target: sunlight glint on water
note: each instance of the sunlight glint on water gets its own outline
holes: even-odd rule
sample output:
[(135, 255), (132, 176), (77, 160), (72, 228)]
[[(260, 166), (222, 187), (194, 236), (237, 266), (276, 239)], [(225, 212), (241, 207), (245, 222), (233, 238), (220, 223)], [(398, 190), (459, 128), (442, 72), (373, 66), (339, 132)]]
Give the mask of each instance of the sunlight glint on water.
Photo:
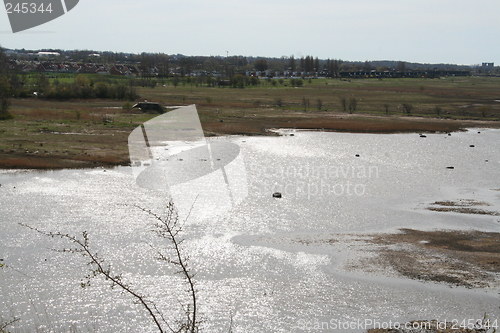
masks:
[[(232, 318), (234, 332), (301, 332), (301, 323), (309, 321), (352, 321), (374, 318), (381, 320), (450, 319), (481, 318), (484, 313), (498, 314), (498, 290), (473, 290), (389, 276), (353, 273), (345, 269), (344, 261), (357, 257), (356, 250), (335, 245), (315, 244), (305, 246), (291, 240), (308, 235), (349, 235), (373, 232), (393, 232), (400, 228), (437, 229), (471, 229), (499, 232), (500, 226), (497, 216), (487, 216), (430, 212), (424, 208), (438, 200), (473, 199), (490, 203), (489, 210), (500, 212), (500, 189), (500, 130), (472, 130), (464, 133), (430, 134), (421, 139), (417, 134), (380, 135), (285, 131), (283, 137), (234, 137), (229, 139), (241, 147), (248, 177), (248, 195), (242, 203), (227, 213), (216, 211), (209, 219), (191, 218), (184, 227), (185, 247), (191, 258), (190, 264), (197, 273), (197, 284), (205, 332), (227, 332)], [(12, 315), (20, 318), (19, 332), (44, 331), (68, 332), (73, 325), (80, 332), (144, 332), (153, 330), (154, 326), (141, 308), (99, 279), (94, 280), (90, 287), (82, 288), (78, 285), (88, 272), (84, 260), (76, 255), (50, 251), (67, 247), (67, 243), (44, 237), (17, 224), (23, 222), (44, 230), (65, 232), (77, 235), (85, 230), (89, 231), (92, 244), (129, 281), (157, 301), (159, 307), (170, 317), (176, 317), (176, 306), (186, 297), (182, 281), (174, 269), (156, 261), (149, 245), (162, 246), (162, 241), (151, 233), (152, 219), (136, 206), (161, 213), (166, 199), (161, 194), (142, 189), (135, 184), (129, 168), (70, 170), (43, 172), (0, 171), (0, 218), (2, 229), (0, 236), (0, 257), (10, 268), (1, 270), (0, 309), (3, 319)], [(272, 198), (273, 192), (282, 192), (283, 199)]]

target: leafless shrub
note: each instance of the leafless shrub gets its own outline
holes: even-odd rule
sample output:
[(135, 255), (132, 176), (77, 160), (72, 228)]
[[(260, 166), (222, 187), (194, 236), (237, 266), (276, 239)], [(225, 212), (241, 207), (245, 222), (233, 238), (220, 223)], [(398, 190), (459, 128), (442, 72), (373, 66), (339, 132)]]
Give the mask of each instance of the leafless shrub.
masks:
[(54, 238), (59, 238), (70, 242), (73, 245), (69, 248), (53, 251), (79, 254), (89, 260), (90, 272), (86, 277), (86, 281), (81, 283), (82, 288), (90, 285), (91, 279), (100, 276), (110, 283), (112, 287), (117, 287), (134, 299), (136, 303), (140, 304), (154, 323), (158, 332), (177, 332), (194, 333), (199, 331), (199, 323), (197, 319), (197, 296), (193, 276), (188, 265), (188, 258), (184, 256), (181, 246), (182, 240), (178, 239), (182, 228), (174, 204), (170, 201), (167, 205), (165, 216), (158, 215), (149, 210), (136, 206), (138, 208), (147, 213), (155, 219), (155, 227), (153, 231), (161, 238), (168, 240), (172, 256), (161, 250), (157, 251), (158, 259), (180, 268), (178, 273), (182, 275), (186, 281), (190, 298), (190, 304), (183, 306), (186, 315), (183, 319), (174, 321), (176, 326), (166, 319), (163, 313), (159, 310), (154, 301), (140, 292), (138, 287), (132, 285), (123, 279), (122, 274), (114, 270), (90, 245), (88, 231), (83, 231), (81, 237), (59, 232), (48, 232), (23, 223), (19, 224), (43, 235)]
[(341, 106), (343, 111), (346, 112), (347, 110), (347, 101), (346, 97), (340, 96), (339, 98)]
[(319, 111), (321, 111), (323, 106), (323, 102), (322, 99), (318, 98), (316, 101), (317, 109)]
[(402, 106), (404, 110), (407, 114), (410, 114), (413, 108), (413, 105), (409, 103), (403, 103)]
[(275, 106), (281, 108), (284, 104), (283, 99), (278, 97), (279, 98), (275, 98), (274, 103)]
[(439, 116), (442, 112), (442, 108), (439, 106), (435, 106), (434, 110), (437, 116)]
[(357, 100), (355, 97), (351, 97), (349, 101), (349, 106), (348, 106), (350, 114), (351, 113), (352, 113), (357, 110), (358, 101)]
[(308, 98), (304, 97), (303, 96), (302, 103), (303, 108), (304, 106), (304, 110), (306, 113), (308, 109), (310, 104), (310, 100)]

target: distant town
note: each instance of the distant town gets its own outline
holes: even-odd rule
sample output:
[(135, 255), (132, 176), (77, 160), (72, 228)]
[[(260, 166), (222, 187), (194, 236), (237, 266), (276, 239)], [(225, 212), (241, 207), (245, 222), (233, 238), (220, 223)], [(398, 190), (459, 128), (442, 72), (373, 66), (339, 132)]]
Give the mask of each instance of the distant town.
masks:
[(10, 70), (20, 73), (36, 72), (41, 73), (61, 73), (114, 75), (130, 77), (152, 78), (185, 77), (201, 77), (228, 78), (239, 75), (261, 78), (390, 78), (411, 77), (420, 78), (425, 77), (462, 76), (477, 75), (500, 76), (500, 67), (488, 62), (471, 66), (448, 64), (425, 64), (400, 61), (368, 61), (360, 62), (335, 59), (321, 59), (311, 56), (297, 58), (293, 56), (276, 58), (233, 56), (185, 56), (180, 54), (170, 55), (159, 53), (140, 53), (142, 54), (91, 51), (87, 50), (22, 50), (3, 49), (9, 60), (8, 65)]

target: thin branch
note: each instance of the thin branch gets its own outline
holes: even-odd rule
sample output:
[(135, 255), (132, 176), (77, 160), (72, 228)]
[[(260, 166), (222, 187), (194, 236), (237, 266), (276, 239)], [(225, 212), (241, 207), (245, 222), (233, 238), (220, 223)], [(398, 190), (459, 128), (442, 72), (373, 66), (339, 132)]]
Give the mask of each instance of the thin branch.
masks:
[[(138, 206), (134, 206), (154, 217), (156, 221), (154, 232), (159, 236), (166, 239), (171, 243), (175, 258), (171, 258), (160, 251), (157, 251), (158, 257), (161, 260), (180, 267), (179, 273), (183, 275), (188, 284), (191, 303), (187, 307), (181, 306), (185, 311), (187, 318), (181, 321), (176, 329), (172, 328), (154, 302), (147, 300), (145, 296), (133, 290), (131, 286), (123, 281), (121, 275), (116, 275), (112, 270), (110, 265), (105, 266), (105, 261), (95, 252), (91, 251), (88, 233), (83, 230), (81, 239), (71, 235), (58, 232), (46, 232), (26, 224), (20, 223), (19, 224), (46, 236), (68, 240), (76, 247), (53, 251), (62, 252), (78, 253), (91, 260), (87, 263), (95, 268), (86, 277), (88, 283), (82, 283), (82, 287), (89, 285), (91, 279), (101, 274), (106, 280), (111, 281), (111, 288), (117, 286), (124, 292), (129, 294), (135, 299), (137, 303), (142, 305), (154, 322), (160, 333), (165, 333), (162, 323), (168, 327), (169, 332), (187, 332), (194, 333), (198, 331), (197, 312), (197, 298), (194, 280), (194, 274), (191, 274), (188, 265), (189, 256), (182, 256), (181, 245), (183, 241), (176, 238), (182, 230), (182, 226), (179, 225), (179, 219), (177, 211), (172, 201), (168, 201), (167, 209), (164, 217), (144, 208)], [(192, 206), (184, 223), (190, 215), (193, 208)]]
[(15, 317), (9, 321), (5, 322), (1, 322), (0, 325), (0, 332), (4, 332), (5, 329), (21, 319)]
[(158, 230), (156, 230), (157, 234), (170, 240), (173, 246), (173, 249), (178, 261), (174, 261), (160, 253), (159, 252), (160, 257), (168, 262), (172, 263), (181, 267), (181, 271), (188, 284), (193, 308), (192, 311), (187, 310), (188, 317), (187, 322), (189, 326), (189, 332), (195, 333), (197, 324), (196, 320), (197, 310), (197, 300), (193, 277), (188, 269), (187, 258), (183, 258), (180, 246), (183, 240), (178, 240), (176, 237), (181, 228), (177, 228), (178, 218), (178, 214), (172, 201), (169, 201), (167, 205), (166, 218), (163, 218), (149, 210), (136, 206), (138, 208), (154, 217), (158, 221), (157, 226)]
[(90, 258), (90, 264), (94, 265), (97, 268), (93, 271), (93, 275), (101, 274), (108, 280), (112, 282), (112, 287), (116, 285), (132, 296), (143, 306), (150, 316), (161, 333), (165, 333), (159, 321), (158, 314), (153, 311), (156, 307), (152, 301), (147, 301), (144, 296), (132, 290), (130, 286), (123, 282), (120, 275), (112, 275), (110, 265), (106, 269), (104, 266), (104, 260), (98, 257), (97, 253), (94, 253), (90, 250), (88, 242), (88, 235), (86, 231), (82, 232), (83, 240), (81, 240), (71, 235), (58, 232), (46, 232), (20, 222), (19, 224), (46, 236), (56, 238), (67, 239), (80, 248), (62, 250), (62, 252), (68, 252), (79, 253), (86, 257)]

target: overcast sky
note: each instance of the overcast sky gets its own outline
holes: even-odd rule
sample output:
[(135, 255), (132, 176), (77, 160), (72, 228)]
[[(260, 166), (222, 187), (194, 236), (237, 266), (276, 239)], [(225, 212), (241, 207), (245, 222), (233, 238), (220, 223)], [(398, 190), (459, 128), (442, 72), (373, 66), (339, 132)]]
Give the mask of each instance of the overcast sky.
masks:
[(356, 61), (375, 60), (400, 60), (412, 62), (436, 63), (477, 64), (484, 62), (494, 62), (500, 66), (500, 0), (262, 0), (245, 1), (229, 0), (80, 0), (79, 4), (65, 15), (52, 21), (24, 32), (12, 34), (5, 9), (0, 11), (0, 45), (7, 48), (39, 49), (44, 48), (75, 49), (91, 49), (100, 51), (143, 52), (160, 52), (169, 54), (202, 55), (234, 55), (279, 57), (293, 55), (297, 57), (309, 55), (322, 59), (331, 58)]

